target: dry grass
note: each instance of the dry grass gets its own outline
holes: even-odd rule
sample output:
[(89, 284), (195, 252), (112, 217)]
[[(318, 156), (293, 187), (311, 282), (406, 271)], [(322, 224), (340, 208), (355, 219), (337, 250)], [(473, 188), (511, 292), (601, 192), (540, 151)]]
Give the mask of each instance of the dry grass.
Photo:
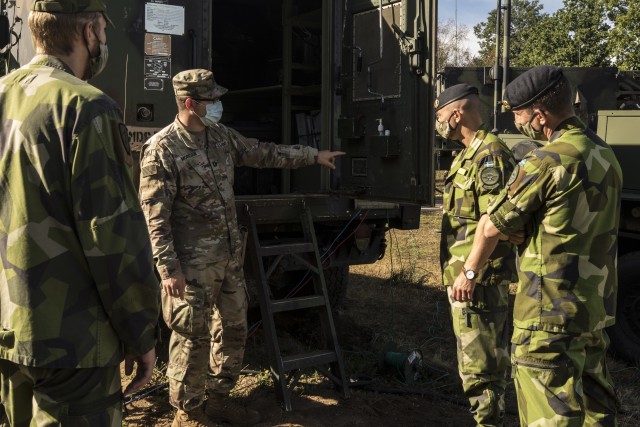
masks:
[[(394, 341), (403, 351), (415, 348), (422, 350), (425, 362), (436, 372), (442, 371), (450, 373), (449, 377), (443, 376), (430, 384), (434, 387), (447, 390), (454, 396), (460, 397), (460, 385), (456, 373), (455, 343), (450, 323), (447, 303), (441, 283), (439, 261), (439, 234), (441, 215), (439, 210), (424, 210), (420, 230), (390, 231), (388, 252), (384, 259), (372, 265), (351, 267), (351, 280), (349, 312), (363, 322), (362, 326), (367, 326), (375, 330), (376, 336), (383, 341)], [(640, 413), (640, 368), (608, 356), (607, 362), (612, 374), (620, 400), (622, 412), (618, 420), (621, 426), (637, 426)], [(357, 301), (366, 299), (366, 294), (376, 294), (383, 302), (379, 312), (372, 316), (367, 305), (359, 305)], [(507, 410), (513, 414), (518, 410), (511, 381), (507, 396)], [(516, 416), (507, 414), (507, 424), (517, 425)], [(456, 384), (452, 386), (444, 384), (448, 382)]]
[[(350, 281), (346, 302), (335, 316), (340, 341), (344, 351), (347, 374), (354, 382), (351, 399), (343, 402), (325, 379), (316, 375), (305, 376), (294, 392), (294, 412), (283, 412), (277, 405), (270, 376), (266, 370), (268, 365), (262, 329), (252, 335), (247, 342), (246, 366), (253, 373), (243, 377), (233, 393), (242, 402), (263, 414), (265, 421), (258, 426), (368, 426), (407, 425), (473, 426), (473, 420), (462, 397), (460, 381), (457, 375), (455, 345), (445, 293), (441, 284), (439, 262), (440, 210), (424, 210), (420, 230), (392, 231), (387, 236), (387, 253), (384, 259), (372, 265), (353, 266), (350, 271)], [(608, 361), (621, 399), (623, 412), (619, 418), (620, 426), (636, 426), (640, 410), (640, 369), (609, 357)], [(131, 405), (127, 426), (170, 425), (172, 414), (164, 392)], [(422, 376), (409, 385), (399, 379), (397, 373), (381, 362), (385, 352), (407, 352), (419, 349), (423, 356)], [(506, 426), (518, 426), (513, 385), (508, 384)], [(279, 341), (294, 350), (309, 343), (300, 342), (284, 332)], [(281, 328), (294, 333), (294, 324)], [(160, 373), (155, 380), (160, 382), (165, 380)]]

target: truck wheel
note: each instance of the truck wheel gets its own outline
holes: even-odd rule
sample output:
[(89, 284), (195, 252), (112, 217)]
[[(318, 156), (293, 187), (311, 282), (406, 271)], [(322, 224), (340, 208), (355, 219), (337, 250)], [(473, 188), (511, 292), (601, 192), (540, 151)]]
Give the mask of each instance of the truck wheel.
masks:
[(638, 267), (640, 264), (640, 252), (633, 252), (621, 256), (618, 260), (618, 289), (616, 323), (607, 329), (607, 333), (611, 339), (611, 348), (616, 356), (631, 362), (635, 362), (639, 360), (640, 356), (640, 271)]
[(348, 284), (349, 266), (346, 265), (342, 266), (331, 267), (324, 270), (325, 281), (330, 304), (333, 311), (344, 303)]

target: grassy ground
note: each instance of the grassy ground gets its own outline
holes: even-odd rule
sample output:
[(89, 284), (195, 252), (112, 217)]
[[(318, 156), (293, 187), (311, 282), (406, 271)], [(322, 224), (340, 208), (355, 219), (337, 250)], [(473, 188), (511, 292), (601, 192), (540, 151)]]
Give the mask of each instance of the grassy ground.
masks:
[[(371, 327), (382, 341), (388, 340), (396, 342), (404, 351), (415, 347), (422, 351), (426, 365), (436, 372), (443, 370), (450, 374), (432, 379), (430, 384), (437, 389), (446, 390), (453, 396), (461, 397), (459, 381), (455, 373), (455, 342), (450, 324), (447, 304), (441, 284), (438, 256), (439, 232), (441, 216), (439, 210), (423, 211), (420, 230), (392, 231), (389, 238), (390, 244), (387, 256), (373, 266), (358, 266), (351, 269), (352, 288), (349, 294), (355, 301), (366, 298), (369, 293), (377, 294), (385, 303), (376, 316), (366, 316), (367, 306), (357, 306), (362, 312), (353, 316)], [(640, 368), (609, 356), (607, 362), (612, 373), (621, 404), (622, 413), (619, 419), (620, 425), (633, 426), (640, 425)], [(507, 411), (516, 414), (517, 408), (512, 382), (509, 383), (507, 398)], [(517, 424), (517, 420), (507, 414), (507, 422)], [(366, 284), (375, 286), (377, 290), (372, 292)], [(349, 309), (356, 310), (355, 306)]]
[[(233, 393), (239, 400), (262, 414), (264, 421), (258, 426), (473, 426), (474, 422), (466, 407), (456, 369), (455, 341), (451, 329), (447, 302), (441, 283), (438, 258), (439, 244), (440, 210), (424, 210), (419, 230), (391, 231), (387, 236), (387, 253), (384, 259), (372, 265), (351, 267), (346, 302), (335, 313), (336, 326), (344, 352), (347, 374), (352, 383), (351, 398), (345, 401), (331, 386), (330, 382), (318, 375), (306, 375), (293, 393), (293, 412), (282, 411), (277, 404), (271, 380), (266, 370), (268, 365), (262, 329), (251, 335), (247, 343), (246, 372)], [(609, 357), (608, 361), (621, 400), (623, 412), (619, 418), (620, 426), (637, 426), (640, 418), (640, 369)], [(126, 406), (130, 410), (125, 424), (132, 426), (167, 426), (171, 424), (172, 413), (165, 390)], [(408, 385), (398, 370), (383, 361), (385, 354), (407, 353), (418, 349), (422, 354), (422, 366), (411, 373), (412, 382)], [(306, 322), (291, 318), (280, 325), (280, 341), (285, 350), (296, 351), (310, 343), (293, 339), (310, 326)], [(512, 383), (508, 385), (506, 426), (517, 426), (517, 409)], [(161, 383), (165, 380), (159, 370), (154, 382)]]

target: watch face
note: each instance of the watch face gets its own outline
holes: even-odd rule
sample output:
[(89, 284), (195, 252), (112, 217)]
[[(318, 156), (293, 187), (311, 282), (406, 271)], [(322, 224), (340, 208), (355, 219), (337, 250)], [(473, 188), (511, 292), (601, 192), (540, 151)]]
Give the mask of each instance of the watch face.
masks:
[(467, 270), (465, 273), (466, 278), (470, 280), (473, 280), (475, 277), (475, 272), (471, 271), (472, 270)]

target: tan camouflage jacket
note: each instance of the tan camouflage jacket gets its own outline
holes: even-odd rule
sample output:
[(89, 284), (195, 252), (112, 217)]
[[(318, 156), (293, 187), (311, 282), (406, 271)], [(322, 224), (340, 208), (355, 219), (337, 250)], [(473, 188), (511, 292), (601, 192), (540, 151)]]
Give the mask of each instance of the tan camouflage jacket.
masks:
[(179, 264), (200, 265), (240, 256), (242, 242), (238, 228), (233, 187), (235, 166), (247, 166), (262, 168), (293, 168), (315, 164), (317, 149), (298, 145), (287, 146), (270, 143), (262, 143), (255, 139), (244, 137), (236, 131), (221, 124), (209, 127), (200, 135), (189, 133), (177, 118), (174, 122), (149, 139), (143, 146), (141, 157), (140, 199), (147, 221), (158, 271), (163, 279), (173, 276), (182, 270)]
[[(443, 212), (440, 255), (444, 286), (452, 285), (462, 269), (464, 263), (472, 248), (474, 236), (479, 219), (486, 212), (489, 205), (504, 187), (515, 165), (513, 156), (507, 145), (482, 127), (476, 134), (471, 144), (456, 156), (446, 178), (443, 196)], [(509, 242), (500, 242), (485, 266), (480, 270), (478, 283), (482, 285), (494, 285), (506, 281), (515, 281), (517, 277), (515, 273), (515, 249)]]
[(621, 200), (622, 174), (619, 164), (611, 148), (578, 119), (574, 117), (560, 124), (552, 135), (548, 144), (528, 154), (516, 167), (505, 189), (490, 208), (490, 220), (505, 235), (526, 227), (528, 238), (520, 248), (519, 261), (519, 281), (514, 310), (514, 326), (525, 329), (578, 334), (601, 329), (614, 324), (617, 286), (616, 263), (618, 227)]
[(143, 216), (132, 179), (132, 167), (127, 130), (122, 122), (120, 110), (113, 100), (96, 88), (75, 77), (65, 64), (54, 56), (38, 55), (27, 65), (0, 80), (0, 264), (0, 357), (24, 365), (48, 368), (91, 368), (119, 364), (123, 351), (141, 355), (155, 346), (160, 300), (159, 286), (154, 273), (151, 247)]

